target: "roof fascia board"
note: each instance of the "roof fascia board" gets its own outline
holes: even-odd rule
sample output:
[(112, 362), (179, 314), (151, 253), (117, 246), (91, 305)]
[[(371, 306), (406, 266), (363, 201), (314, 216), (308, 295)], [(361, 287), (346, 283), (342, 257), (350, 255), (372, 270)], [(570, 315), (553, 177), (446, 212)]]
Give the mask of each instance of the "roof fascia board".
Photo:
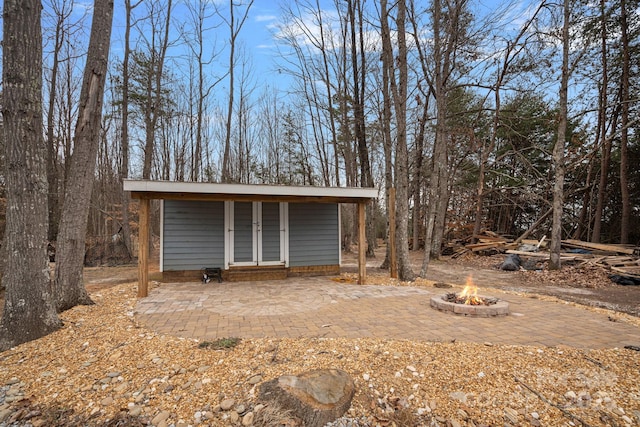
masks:
[(351, 202), (355, 203), (378, 197), (378, 191), (374, 188), (334, 187), (323, 187), (301, 186), (229, 184), (186, 182), (138, 180), (124, 180), (124, 191), (131, 191), (133, 198), (142, 198), (165, 199), (170, 198), (210, 200), (282, 200), (280, 201), (307, 199), (311, 201), (330, 201)]

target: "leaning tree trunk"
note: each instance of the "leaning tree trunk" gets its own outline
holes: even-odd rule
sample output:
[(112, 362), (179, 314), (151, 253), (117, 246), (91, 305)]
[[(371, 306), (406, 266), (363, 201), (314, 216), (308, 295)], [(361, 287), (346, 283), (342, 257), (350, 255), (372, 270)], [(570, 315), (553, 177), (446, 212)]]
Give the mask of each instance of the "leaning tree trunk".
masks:
[(47, 154), (42, 132), (42, 60), (41, 5), (39, 0), (5, 0), (3, 14), (3, 126), (6, 168), (5, 172), (7, 200), (5, 242), (8, 259), (2, 282), (5, 287), (5, 300), (0, 333), (0, 351), (25, 342), (39, 338), (59, 328), (61, 323), (56, 313), (50, 280), (47, 253), (48, 216), (47, 195)]
[(80, 304), (93, 304), (83, 284), (83, 270), (87, 224), (101, 125), (103, 98), (107, 70), (113, 14), (114, 0), (95, 0), (88, 54), (80, 97), (80, 106), (75, 133), (74, 150), (71, 160), (70, 174), (66, 189), (57, 247), (56, 262), (55, 287), (58, 310), (63, 311)]

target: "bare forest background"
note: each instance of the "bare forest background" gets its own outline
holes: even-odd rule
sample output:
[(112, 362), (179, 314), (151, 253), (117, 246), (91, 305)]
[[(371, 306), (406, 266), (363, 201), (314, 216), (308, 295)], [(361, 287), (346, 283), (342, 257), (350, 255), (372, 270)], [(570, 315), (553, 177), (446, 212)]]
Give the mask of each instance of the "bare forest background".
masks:
[[(137, 207), (121, 189), (125, 178), (164, 180), (329, 186), (373, 186), (380, 189), (380, 200), (368, 208), (369, 255), (377, 238), (388, 238), (389, 188), (395, 188), (399, 277), (410, 279), (414, 274), (404, 262), (410, 249), (425, 249), (424, 273), (447, 239), (471, 236), (485, 229), (513, 237), (551, 235), (554, 219), (554, 199), (559, 205), (561, 237), (599, 242), (640, 243), (640, 154), (638, 98), (640, 94), (640, 21), (638, 0), (532, 1), (523, 9), (521, 3), (502, 2), (481, 10), (473, 1), (299, 0), (283, 2), (272, 30), (275, 49), (269, 71), (279, 78), (266, 79), (241, 38), (256, 6), (252, 0), (236, 1), (118, 0), (116, 4), (125, 26), (114, 27), (88, 217), (86, 242), (107, 242), (118, 234), (130, 251), (137, 224)], [(47, 150), (49, 241), (56, 246), (65, 195), (69, 188), (82, 76), (87, 58), (91, 9), (75, 0), (44, 0), (42, 20), (43, 48), (43, 135)], [(355, 235), (354, 208), (343, 206), (343, 246), (349, 250)], [(5, 181), (3, 164), (0, 191), (4, 202)], [(154, 233), (159, 234), (157, 210)]]

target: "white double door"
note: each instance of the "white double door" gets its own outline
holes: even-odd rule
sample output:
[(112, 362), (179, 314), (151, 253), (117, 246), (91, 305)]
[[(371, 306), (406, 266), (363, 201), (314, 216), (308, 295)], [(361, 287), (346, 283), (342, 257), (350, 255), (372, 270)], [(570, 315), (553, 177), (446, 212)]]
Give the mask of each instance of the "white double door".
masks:
[(225, 229), (228, 230), (225, 255), (228, 266), (275, 265), (286, 265), (287, 253), (287, 218), (288, 208), (287, 203), (269, 202), (225, 202)]

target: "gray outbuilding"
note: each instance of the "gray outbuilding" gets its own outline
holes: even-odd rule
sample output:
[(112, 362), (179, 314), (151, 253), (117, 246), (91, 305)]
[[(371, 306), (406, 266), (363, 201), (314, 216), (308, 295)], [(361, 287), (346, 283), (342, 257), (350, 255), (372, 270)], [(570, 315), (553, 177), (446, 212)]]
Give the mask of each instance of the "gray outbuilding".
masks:
[(146, 296), (148, 291), (149, 217), (149, 200), (160, 200), (160, 270), (165, 280), (198, 280), (205, 269), (219, 271), (227, 281), (273, 279), (299, 275), (317, 275), (338, 274), (340, 270), (341, 241), (339, 204), (354, 203), (358, 205), (359, 283), (366, 281), (365, 256), (365, 204), (378, 196), (377, 190), (372, 188), (321, 187), (203, 183), (138, 180), (124, 180), (124, 190), (131, 192), (132, 198), (140, 200), (139, 261), (139, 276), (138, 297)]

